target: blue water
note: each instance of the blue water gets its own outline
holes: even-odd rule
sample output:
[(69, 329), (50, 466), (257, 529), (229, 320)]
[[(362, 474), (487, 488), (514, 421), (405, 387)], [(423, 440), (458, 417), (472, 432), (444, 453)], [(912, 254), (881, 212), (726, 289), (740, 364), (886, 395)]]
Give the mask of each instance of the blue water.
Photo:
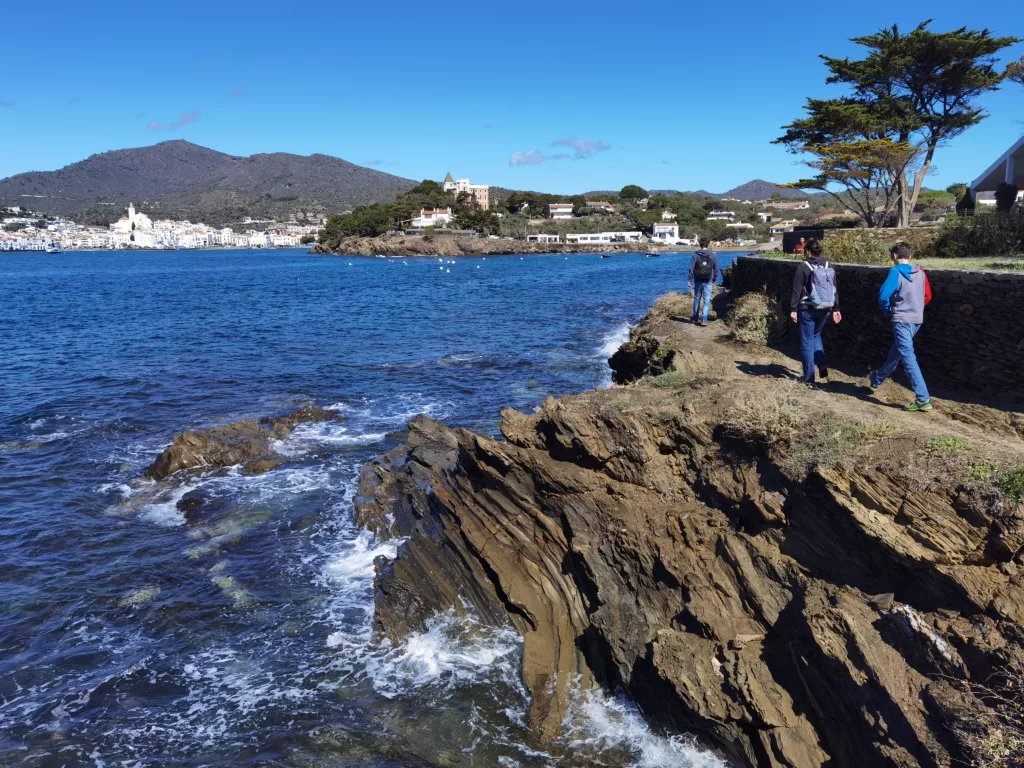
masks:
[[(494, 435), (501, 407), (532, 410), (544, 399), (608, 384), (606, 358), (659, 293), (684, 288), (689, 255), (517, 256), (447, 260), (330, 258), (297, 251), (0, 254), (0, 764), (41, 766), (286, 765), (388, 766), (713, 765), (679, 736), (651, 733), (625, 701), (584, 694), (555, 744), (540, 744), (522, 725), (528, 701), (518, 682), (516, 635), (439, 615), (429, 631), (394, 649), (375, 642), (371, 630), (373, 557), (394, 555), (394, 543), (379, 544), (353, 526), (350, 503), (359, 466), (400, 441), (405, 422), (418, 412)], [(140, 475), (180, 430), (287, 412), (307, 402), (340, 410), (341, 423), (301, 428), (279, 448), (290, 460), (281, 468), (253, 478), (228, 469), (151, 484)], [(193, 488), (213, 499), (211, 514), (188, 526), (174, 503)]]

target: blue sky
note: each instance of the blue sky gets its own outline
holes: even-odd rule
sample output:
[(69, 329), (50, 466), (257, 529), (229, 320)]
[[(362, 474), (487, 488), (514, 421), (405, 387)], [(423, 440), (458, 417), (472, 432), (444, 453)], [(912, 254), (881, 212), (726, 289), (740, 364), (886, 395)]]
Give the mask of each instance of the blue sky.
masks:
[[(0, 52), (0, 177), (31, 170), (53, 170), (93, 153), (180, 138), (237, 155), (263, 152), (326, 153), (404, 177), (441, 179), (446, 171), (479, 183), (564, 193), (637, 184), (650, 188), (725, 190), (755, 177), (784, 183), (801, 173), (792, 155), (769, 143), (799, 113), (806, 97), (835, 94), (817, 54), (857, 55), (847, 38), (896, 23), (909, 28), (932, 16), (934, 29), (990, 27), (998, 35), (1024, 35), (1024, 11), (1015, 3), (930, 2), (925, 12), (890, 3), (797, 5), (754, 3), (673, 3), (637, 7), (600, 0), (574, 5), (449, 2), (445, 4), (227, 1), (129, 4), (128, 2), (15, 4), (4, 12), (5, 41)], [(1024, 88), (1010, 84), (982, 100), (991, 117), (939, 151), (932, 187), (973, 179), (1024, 131)], [(1024, 55), (1024, 45), (1016, 45), (1004, 60)]]

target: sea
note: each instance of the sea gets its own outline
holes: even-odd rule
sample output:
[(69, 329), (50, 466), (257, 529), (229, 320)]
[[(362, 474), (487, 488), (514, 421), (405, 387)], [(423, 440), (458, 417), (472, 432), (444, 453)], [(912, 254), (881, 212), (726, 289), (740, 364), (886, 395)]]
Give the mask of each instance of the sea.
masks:
[[(540, 255), (461, 258), (354, 258), (310, 254), (302, 250), (3, 253), (0, 262), (0, 766), (374, 766), (429, 766), (707, 768), (723, 764), (685, 734), (654, 731), (621, 693), (578, 691), (560, 734), (543, 743), (525, 726), (529, 699), (519, 680), (521, 645), (516, 632), (442, 614), (400, 645), (378, 641), (372, 633), (374, 558), (393, 558), (401, 542), (378, 542), (353, 521), (352, 501), (361, 465), (401, 442), (407, 421), (420, 414), (495, 436), (502, 407), (534, 411), (544, 399), (611, 385), (607, 360), (660, 293), (685, 289), (689, 254)], [(307, 404), (336, 409), (340, 422), (302, 426), (275, 448), (289, 459), (281, 468), (254, 477), (229, 469), (148, 482), (142, 472), (179, 431), (283, 413)], [(196, 488), (211, 500), (212, 513), (188, 526), (176, 502)]]

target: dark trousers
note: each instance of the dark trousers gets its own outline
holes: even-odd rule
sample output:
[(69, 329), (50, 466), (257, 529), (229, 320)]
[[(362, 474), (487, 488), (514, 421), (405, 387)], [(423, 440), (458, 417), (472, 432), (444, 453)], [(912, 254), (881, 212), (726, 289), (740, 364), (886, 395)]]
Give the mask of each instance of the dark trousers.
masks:
[(803, 380), (812, 383), (815, 379), (815, 366), (825, 366), (826, 358), (822, 342), (821, 334), (833, 310), (819, 310), (807, 308), (798, 310), (798, 325), (800, 336), (801, 355), (803, 367)]

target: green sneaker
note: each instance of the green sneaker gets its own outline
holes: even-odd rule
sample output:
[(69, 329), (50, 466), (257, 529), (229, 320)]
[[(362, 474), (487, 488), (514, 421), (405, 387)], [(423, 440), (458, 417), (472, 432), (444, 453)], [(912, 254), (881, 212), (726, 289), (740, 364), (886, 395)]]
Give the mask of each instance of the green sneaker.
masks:
[(868, 381), (867, 388), (872, 395), (878, 392), (880, 385), (876, 385), (873, 383), (875, 371), (871, 370), (868, 375)]
[(905, 406), (903, 410), (910, 412), (927, 412), (932, 410), (933, 408), (931, 401), (922, 402), (915, 399), (915, 401)]

